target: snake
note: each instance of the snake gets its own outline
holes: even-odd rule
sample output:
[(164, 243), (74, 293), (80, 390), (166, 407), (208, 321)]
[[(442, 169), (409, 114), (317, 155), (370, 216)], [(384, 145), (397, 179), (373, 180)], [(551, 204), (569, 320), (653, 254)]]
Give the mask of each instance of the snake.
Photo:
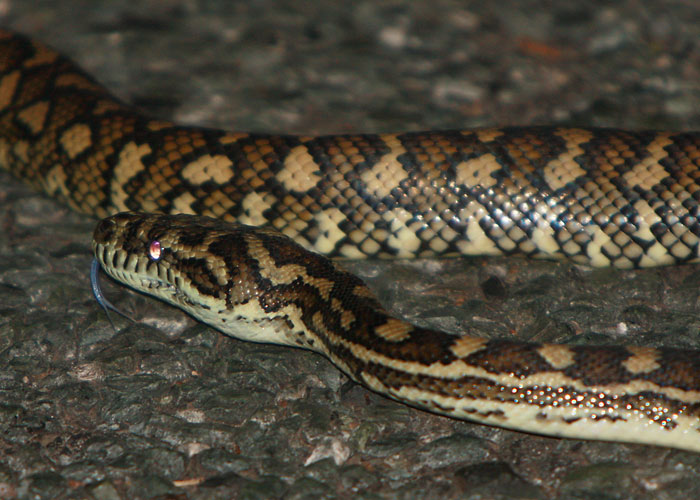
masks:
[(78, 212), (101, 218), (93, 234), (94, 256), (106, 273), (119, 282), (170, 303), (228, 335), (245, 340), (293, 346), (321, 353), (353, 380), (382, 395), (442, 415), (525, 432), (558, 437), (640, 443), (700, 452), (700, 352), (670, 347), (551, 344), (453, 334), (413, 325), (388, 313), (361, 279), (343, 270), (341, 259), (396, 258), (514, 254), (572, 261), (595, 267), (635, 268), (696, 262), (700, 252), (700, 133), (541, 126), (524, 126), (446, 131), (311, 136), (234, 132), (180, 125), (151, 117), (118, 99), (71, 60), (38, 41), (11, 31), (0, 31), (0, 167)]

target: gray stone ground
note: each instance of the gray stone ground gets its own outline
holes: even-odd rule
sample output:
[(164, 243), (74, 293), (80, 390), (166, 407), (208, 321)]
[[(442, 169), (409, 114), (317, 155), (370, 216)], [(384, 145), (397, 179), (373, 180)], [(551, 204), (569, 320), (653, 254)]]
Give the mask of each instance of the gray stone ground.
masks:
[[(664, 499), (700, 497), (700, 455), (652, 447), (543, 438), (438, 417), (387, 400), (349, 382), (325, 360), (311, 353), (233, 341), (161, 304), (106, 282), (109, 298), (141, 321), (135, 325), (118, 319), (116, 334), (91, 296), (88, 283), (90, 218), (73, 214), (2, 173), (0, 191), (0, 498), (471, 498)], [(351, 2), (156, 0), (121, 2), (102, 0), (1, 0), (1, 23), (41, 38), (74, 57), (122, 97), (165, 118), (194, 123), (262, 131), (317, 133), (447, 128), (536, 123), (684, 129), (700, 127), (700, 11), (692, 0), (558, 2), (358, 1)], [(456, 332), (467, 331), (559, 342), (700, 346), (698, 277), (693, 266), (634, 272), (592, 270), (570, 264), (480, 258), (468, 260), (351, 263), (350, 267), (370, 282), (388, 306), (407, 319)]]

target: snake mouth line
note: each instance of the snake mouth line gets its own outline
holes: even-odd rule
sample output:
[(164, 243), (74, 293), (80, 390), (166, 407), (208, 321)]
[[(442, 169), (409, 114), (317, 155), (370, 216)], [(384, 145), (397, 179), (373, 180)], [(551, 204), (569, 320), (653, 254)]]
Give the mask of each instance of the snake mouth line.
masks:
[(95, 243), (94, 253), (100, 266), (112, 279), (126, 284), (136, 291), (156, 296), (172, 304), (188, 307), (196, 307), (197, 303), (178, 287), (156, 276), (145, 275), (137, 270), (145, 267), (137, 258), (130, 259), (123, 251), (121, 252), (107, 245)]
[(191, 307), (199, 306), (186, 293), (176, 286), (157, 278), (128, 273), (127, 271), (111, 270), (107, 271), (115, 280), (128, 283), (135, 291), (156, 296), (173, 304)]

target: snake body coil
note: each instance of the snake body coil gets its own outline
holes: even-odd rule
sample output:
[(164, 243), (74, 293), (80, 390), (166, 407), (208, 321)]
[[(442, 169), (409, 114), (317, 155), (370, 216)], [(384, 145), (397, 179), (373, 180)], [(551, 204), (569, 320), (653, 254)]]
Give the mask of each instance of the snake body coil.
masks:
[(542, 434), (656, 444), (700, 451), (700, 356), (694, 351), (616, 346), (563, 346), (454, 336), (413, 326), (388, 315), (361, 281), (310, 250), (341, 257), (522, 253), (533, 256), (564, 257), (595, 266), (639, 267), (697, 261), (699, 253), (700, 133), (532, 127), (394, 134), (309, 137), (236, 133), (175, 125), (145, 116), (115, 98), (70, 61), (40, 43), (4, 31), (0, 35), (0, 166), (84, 213), (103, 217), (123, 211), (200, 215), (119, 214), (101, 221), (94, 234), (95, 256), (114, 278), (171, 302), (225, 332), (243, 339), (301, 346), (322, 353), (356, 381), (393, 398), (443, 414)]

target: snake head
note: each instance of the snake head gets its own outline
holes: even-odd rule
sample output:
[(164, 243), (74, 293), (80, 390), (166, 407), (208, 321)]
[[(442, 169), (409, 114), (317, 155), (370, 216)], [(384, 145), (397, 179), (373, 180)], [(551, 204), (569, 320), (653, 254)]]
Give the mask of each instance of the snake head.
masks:
[(259, 293), (254, 286), (236, 286), (250, 276), (251, 265), (246, 260), (248, 239), (257, 229), (246, 226), (228, 223), (206, 217), (186, 215), (165, 215), (124, 212), (101, 220), (97, 225), (93, 235), (93, 248), (95, 256), (106, 273), (116, 280), (143, 292), (153, 295), (187, 310), (214, 308), (230, 308), (253, 299)]
[[(303, 312), (320, 307), (328, 310), (343, 297), (347, 297), (364, 284), (357, 278), (344, 272), (328, 259), (306, 250), (285, 236), (273, 230), (226, 222), (206, 217), (187, 215), (165, 215), (125, 212), (100, 220), (93, 234), (93, 248), (95, 257), (107, 274), (118, 281), (140, 291), (157, 297), (181, 308), (225, 333), (248, 340), (300, 345), (300, 332), (305, 330)], [(374, 299), (367, 294), (359, 299), (374, 303)]]

